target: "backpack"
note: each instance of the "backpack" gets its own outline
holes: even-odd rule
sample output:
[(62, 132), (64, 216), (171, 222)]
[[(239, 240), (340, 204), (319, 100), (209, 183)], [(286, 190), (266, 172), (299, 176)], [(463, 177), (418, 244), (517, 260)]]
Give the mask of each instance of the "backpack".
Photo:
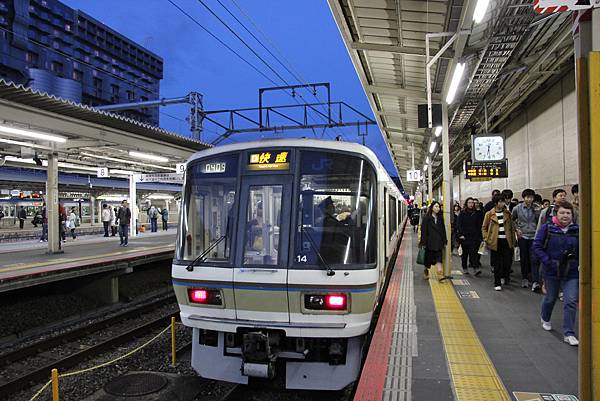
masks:
[(76, 216), (76, 218), (74, 222), (75, 227), (79, 227), (80, 225), (80, 220), (79, 216)]

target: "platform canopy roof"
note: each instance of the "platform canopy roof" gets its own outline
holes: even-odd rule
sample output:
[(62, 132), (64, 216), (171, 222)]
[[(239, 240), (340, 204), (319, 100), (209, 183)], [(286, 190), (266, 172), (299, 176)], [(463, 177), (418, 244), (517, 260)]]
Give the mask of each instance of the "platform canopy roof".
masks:
[[(418, 128), (417, 105), (426, 103), (426, 34), (464, 31), (431, 68), (433, 103), (439, 103), (445, 100), (455, 66), (459, 63), (465, 63), (465, 71), (454, 102), (449, 106), (451, 167), (456, 171), (470, 154), (470, 132), (484, 132), (487, 111), (487, 131), (497, 130), (524, 101), (552, 79), (557, 79), (574, 65), (569, 59), (573, 56), (572, 15), (568, 13), (541, 16), (534, 13), (532, 0), (490, 0), (483, 21), (474, 24), (473, 16), (478, 0), (328, 0), (333, 15), (400, 175), (405, 178), (407, 170), (412, 167), (411, 153), (414, 146), (416, 169), (422, 169), (428, 156), (431, 158), (435, 179), (441, 180), (441, 162), (440, 145), (432, 156), (428, 150), (435, 130)], [(434, 56), (450, 37), (430, 37), (430, 54)]]
[(65, 171), (93, 173), (99, 167), (109, 167), (111, 176), (126, 176), (130, 172), (175, 172), (175, 165), (186, 160), (195, 152), (206, 148), (211, 145), (181, 135), (116, 114), (100, 110), (0, 80), (0, 156), (6, 165), (37, 167), (32, 159), (36, 159), (44, 165), (46, 154), (56, 151), (59, 155), (59, 170)]

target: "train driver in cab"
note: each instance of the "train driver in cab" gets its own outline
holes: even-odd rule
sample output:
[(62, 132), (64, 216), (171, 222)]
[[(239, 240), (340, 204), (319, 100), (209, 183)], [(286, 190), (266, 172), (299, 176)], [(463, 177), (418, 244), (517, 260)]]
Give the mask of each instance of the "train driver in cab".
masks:
[(335, 215), (335, 205), (331, 196), (329, 196), (319, 203), (319, 208), (323, 216), (322, 222), (323, 232), (319, 251), (324, 260), (328, 264), (337, 264), (343, 262), (342, 258), (344, 254), (346, 243), (348, 236), (343, 233), (346, 229), (345, 225), (338, 220)]

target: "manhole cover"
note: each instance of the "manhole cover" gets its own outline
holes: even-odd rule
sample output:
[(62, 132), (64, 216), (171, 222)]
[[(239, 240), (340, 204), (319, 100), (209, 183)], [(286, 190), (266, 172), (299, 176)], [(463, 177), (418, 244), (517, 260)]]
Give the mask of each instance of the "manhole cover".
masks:
[(154, 373), (134, 373), (119, 377), (106, 384), (104, 387), (105, 392), (117, 396), (142, 396), (154, 393), (160, 390), (167, 385), (168, 381), (164, 376)]

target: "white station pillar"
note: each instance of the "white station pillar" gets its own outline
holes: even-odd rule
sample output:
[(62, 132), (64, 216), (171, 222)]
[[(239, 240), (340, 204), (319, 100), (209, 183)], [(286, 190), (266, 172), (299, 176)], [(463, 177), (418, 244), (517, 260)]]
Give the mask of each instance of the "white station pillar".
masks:
[(137, 225), (136, 223), (138, 218), (136, 210), (137, 210), (137, 204), (136, 181), (136, 177), (133, 173), (129, 177), (129, 201), (130, 199), (129, 205), (131, 213), (130, 232), (130, 237), (136, 237), (136, 231)]
[(444, 257), (444, 276), (451, 276), (452, 264), (451, 231), (451, 220), (452, 208), (451, 204), (452, 178), (452, 172), (450, 168), (449, 141), (449, 131), (448, 106), (446, 102), (442, 102), (442, 124), (443, 128), (442, 133), (442, 158), (443, 178), (442, 185), (443, 207), (443, 214), (446, 232), (447, 234), (447, 242)]
[(59, 210), (58, 187), (58, 153), (49, 153), (47, 156), (48, 160), (46, 190), (46, 215), (48, 223), (48, 245), (47, 252), (50, 254), (54, 254), (61, 253), (60, 247), (59, 226)]
[[(90, 207), (90, 225), (93, 226), (94, 226), (96, 217), (95, 212), (95, 198), (94, 196), (90, 194), (90, 203), (89, 201)], [(80, 216), (81, 218), (82, 220), (82, 216)]]

